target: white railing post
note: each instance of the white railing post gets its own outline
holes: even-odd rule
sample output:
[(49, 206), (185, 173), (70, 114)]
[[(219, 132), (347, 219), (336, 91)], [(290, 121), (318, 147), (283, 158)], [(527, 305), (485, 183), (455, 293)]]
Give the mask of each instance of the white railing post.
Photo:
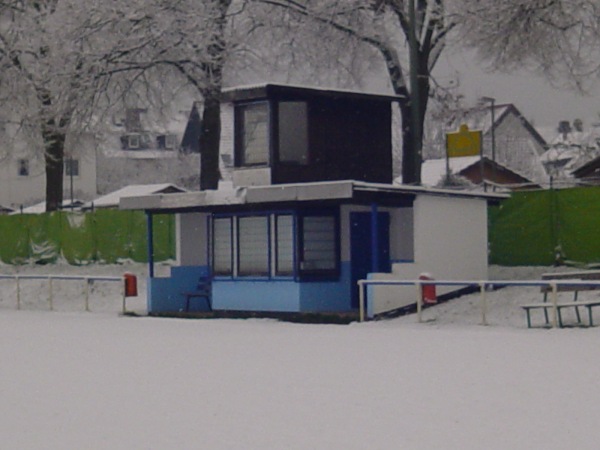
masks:
[(86, 277), (84, 278), (85, 282), (85, 311), (88, 312), (90, 311), (89, 304), (89, 277)]
[(365, 319), (365, 305), (364, 290), (365, 288), (363, 283), (362, 280), (358, 280), (359, 298), (359, 321), (364, 323)]
[(48, 276), (49, 292), (49, 296), (48, 300), (49, 302), (49, 308), (51, 312), (53, 309), (53, 294), (52, 277), (50, 276)]
[(17, 274), (15, 277), (16, 282), (16, 286), (17, 310), (20, 310), (21, 305), (20, 296), (20, 286), (19, 277)]
[(421, 282), (417, 281), (415, 284), (417, 292), (417, 315), (418, 323), (422, 323), (422, 291)]
[(558, 293), (557, 282), (554, 281), (550, 283), (552, 290), (552, 325), (555, 329), (558, 325), (558, 308), (557, 310)]
[(482, 320), (481, 324), (484, 325), (488, 325), (486, 316), (487, 312), (487, 308), (486, 289), (486, 285), (485, 281), (480, 283), (481, 301), (481, 306)]
[(126, 294), (127, 296), (126, 287), (125, 278), (123, 275), (122, 284), (122, 314), (125, 315), (126, 313)]

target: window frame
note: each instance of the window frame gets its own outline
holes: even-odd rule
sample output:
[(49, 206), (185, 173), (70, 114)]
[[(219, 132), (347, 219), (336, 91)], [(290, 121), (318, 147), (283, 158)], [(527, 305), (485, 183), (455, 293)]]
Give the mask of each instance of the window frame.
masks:
[[(239, 103), (235, 105), (234, 114), (234, 149), (235, 167), (240, 168), (251, 168), (266, 167), (270, 166), (272, 159), (272, 143), (273, 139), (272, 134), (272, 119), (273, 109), (270, 101), (265, 99), (256, 101)], [(250, 163), (246, 162), (245, 131), (246, 131), (245, 120), (245, 112), (250, 108), (259, 106), (266, 106), (266, 148), (266, 157), (264, 161), (252, 162)]]
[[(209, 246), (211, 270), (213, 277), (217, 278), (243, 281), (248, 280), (269, 280), (322, 281), (339, 279), (341, 262), (340, 261), (340, 220), (339, 211), (330, 209), (324, 210), (296, 211), (285, 210), (244, 213), (220, 213), (211, 215), (210, 237)], [(333, 219), (333, 267), (329, 269), (316, 269), (310, 270), (301, 268), (301, 262), (304, 257), (304, 220), (308, 217), (328, 217)], [(266, 222), (267, 264), (269, 269), (263, 273), (243, 273), (240, 269), (240, 220), (250, 217), (264, 217)], [(231, 226), (231, 248), (230, 273), (214, 272), (215, 256), (215, 221), (219, 219), (229, 219)], [(278, 232), (278, 221), (279, 217), (290, 217), (292, 232), (292, 270), (279, 271)]]
[[(78, 178), (80, 175), (80, 166), (79, 159), (75, 158), (65, 158), (64, 163), (64, 176), (67, 177), (71, 177)], [(72, 168), (76, 168), (75, 172)]]
[(29, 177), (30, 175), (30, 160), (26, 158), (19, 158), (17, 162), (17, 173), (19, 177)]
[[(301, 280), (318, 280), (336, 278), (340, 277), (341, 255), (340, 220), (340, 216), (338, 211), (321, 209), (323, 210), (311, 210), (300, 213), (298, 220), (298, 231), (296, 236), (298, 248), (297, 267), (298, 275)], [(333, 219), (333, 241), (334, 245), (333, 252), (333, 267), (330, 269), (306, 269), (302, 267), (305, 257), (305, 236), (304, 232), (305, 226), (305, 219), (312, 217), (329, 217)]]
[[(273, 272), (275, 277), (296, 278), (297, 272), (297, 225), (296, 214), (288, 212), (277, 212), (272, 215), (273, 219), (272, 227), (273, 231)], [(286, 270), (284, 271), (280, 270), (280, 263), (279, 250), (280, 246), (279, 233), (279, 225), (278, 218), (289, 217), (291, 220), (291, 271)]]
[[(211, 272), (215, 277), (224, 278), (230, 278), (234, 277), (236, 271), (234, 253), (236, 243), (234, 240), (235, 233), (234, 224), (234, 217), (225, 215), (218, 215), (212, 217), (210, 229), (211, 232), (210, 237), (210, 248), (211, 254), (210, 256)], [(229, 270), (224, 272), (215, 272), (215, 256), (216, 254), (215, 249), (216, 239), (215, 226), (217, 220), (228, 220), (230, 228), (229, 231), (229, 242), (230, 246), (229, 253)]]
[[(239, 278), (268, 278), (272, 276), (271, 250), (271, 231), (270, 214), (244, 214), (235, 216), (236, 228), (235, 233), (237, 237), (234, 254), (236, 255), (236, 261), (235, 265), (237, 269), (235, 275)], [(241, 250), (242, 248), (242, 231), (241, 221), (255, 218), (264, 218), (266, 226), (266, 270), (262, 272), (258, 272), (254, 273), (250, 272), (246, 273), (242, 266)]]
[[(277, 134), (276, 138), (277, 146), (277, 162), (282, 165), (291, 166), (296, 166), (301, 167), (310, 165), (311, 156), (310, 151), (310, 124), (309, 120), (310, 112), (310, 103), (305, 100), (281, 100), (277, 102), (276, 111)], [(281, 118), (282, 104), (300, 104), (304, 105), (304, 114), (305, 134), (304, 139), (305, 141), (304, 158), (300, 161), (282, 158), (282, 124), (287, 122)]]

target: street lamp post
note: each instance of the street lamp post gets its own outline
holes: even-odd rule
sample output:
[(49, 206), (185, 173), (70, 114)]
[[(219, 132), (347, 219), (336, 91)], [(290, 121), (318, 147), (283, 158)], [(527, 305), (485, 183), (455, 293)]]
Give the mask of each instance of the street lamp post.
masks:
[[(492, 142), (491, 147), (491, 158), (493, 163), (492, 168), (493, 177), (495, 182), (495, 168), (496, 170), (495, 164), (496, 162), (495, 155), (495, 105), (496, 99), (491, 97), (484, 97), (486, 96), (480, 98), (480, 101), (490, 103), (491, 115), (491, 138)], [(495, 185), (493, 185), (493, 190), (495, 190)]]

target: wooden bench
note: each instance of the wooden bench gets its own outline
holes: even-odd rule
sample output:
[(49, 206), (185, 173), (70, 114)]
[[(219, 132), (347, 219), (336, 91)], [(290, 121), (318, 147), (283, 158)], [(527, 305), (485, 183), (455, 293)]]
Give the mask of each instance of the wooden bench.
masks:
[[(600, 290), (600, 285), (580, 283), (576, 284), (557, 284), (557, 292), (573, 292), (573, 300), (569, 302), (557, 302), (556, 305), (552, 302), (548, 302), (548, 293), (552, 292), (552, 286), (542, 286), (540, 291), (544, 294), (542, 303), (534, 303), (520, 306), (526, 311), (528, 328), (531, 328), (531, 318), (530, 311), (533, 309), (542, 309), (544, 313), (545, 323), (549, 325), (548, 309), (552, 309), (556, 306), (556, 317), (559, 327), (563, 327), (562, 315), (561, 310), (567, 308), (574, 308), (578, 323), (582, 323), (579, 311), (579, 307), (585, 307), (588, 311), (589, 326), (593, 326), (593, 315), (592, 311), (593, 307), (600, 305), (600, 300), (582, 301), (578, 301), (578, 293), (582, 291), (587, 291)], [(542, 280), (546, 280), (567, 281), (571, 280), (580, 282), (585, 281), (595, 281), (600, 280), (600, 271), (573, 271), (575, 272), (551, 273), (546, 273), (542, 275)]]
[(199, 280), (195, 290), (193, 291), (182, 292), (182, 295), (186, 298), (185, 305), (185, 312), (189, 312), (191, 298), (204, 298), (206, 302), (209, 311), (212, 311), (211, 293), (212, 295), (211, 281), (209, 277), (203, 277), (205, 276), (199, 278)]

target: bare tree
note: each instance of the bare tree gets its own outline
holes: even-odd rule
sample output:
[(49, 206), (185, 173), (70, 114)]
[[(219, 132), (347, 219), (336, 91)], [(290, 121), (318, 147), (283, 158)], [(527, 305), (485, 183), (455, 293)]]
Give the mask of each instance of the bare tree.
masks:
[(74, 116), (87, 99), (97, 78), (93, 67), (87, 64), (84, 52), (86, 36), (75, 33), (82, 8), (74, 1), (41, 0), (33, 2), (13, 1), (2, 2), (0, 13), (2, 20), (0, 26), (0, 85), (2, 103), (20, 117), (26, 129), (39, 134), (46, 167), (46, 195), (47, 211), (56, 210), (62, 201), (63, 189), (63, 160), (66, 135)]
[[(432, 88), (430, 77), (433, 69), (444, 47), (447, 35), (455, 24), (448, 19), (443, 0), (420, 0), (415, 2), (392, 0), (325, 0), (318, 2), (303, 0), (256, 0), (264, 4), (285, 10), (284, 18), (290, 23), (311, 21), (319, 24), (322, 34), (318, 37), (321, 48), (329, 41), (324, 33), (345, 37), (348, 42), (357, 42), (372, 49), (382, 60), (392, 89), (399, 97), (398, 103), (402, 121), (403, 161), (402, 174), (403, 182), (409, 184), (420, 184), (421, 153), (425, 115)], [(411, 40), (414, 45), (413, 59), (408, 57)], [(414, 3), (414, 13), (410, 8)], [(409, 85), (408, 78), (412, 80)]]
[(464, 0), (461, 7), (456, 10), (456, 21), (461, 24), (460, 35), (462, 42), (476, 49), (481, 59), (490, 63), (492, 70), (508, 72), (518, 69), (527, 69), (543, 75), (553, 83), (565, 83), (581, 91), (585, 90), (600, 74), (600, 4), (594, 0)]
[[(115, 36), (109, 49), (103, 49), (104, 55), (98, 55), (105, 63), (104, 73), (107, 86), (125, 75), (129, 83), (122, 84), (125, 93), (135, 83), (148, 85), (150, 74), (160, 73), (171, 84), (183, 83), (192, 86), (202, 98), (202, 128), (200, 138), (201, 159), (200, 176), (200, 189), (217, 189), (219, 178), (218, 160), (220, 133), (220, 100), (225, 66), (238, 41), (232, 38), (235, 30), (231, 22), (242, 13), (246, 2), (242, 0), (151, 0), (134, 2), (113, 14), (112, 20), (102, 25)], [(98, 8), (106, 10), (109, 6), (100, 4)], [(129, 33), (119, 32), (126, 27)]]

